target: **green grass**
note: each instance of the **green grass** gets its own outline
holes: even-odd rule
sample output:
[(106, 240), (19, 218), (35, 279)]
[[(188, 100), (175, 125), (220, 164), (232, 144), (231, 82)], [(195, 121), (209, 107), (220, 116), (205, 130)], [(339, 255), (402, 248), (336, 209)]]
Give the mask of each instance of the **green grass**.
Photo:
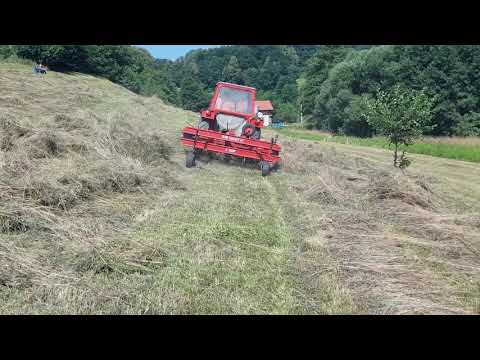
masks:
[[(437, 142), (425, 140), (408, 147), (406, 152), (427, 155), (451, 159), (480, 163), (480, 146), (473, 144), (457, 144)], [(365, 138), (361, 138), (345, 136), (334, 136), (314, 131), (285, 128), (277, 130), (281, 134), (300, 139), (316, 141), (331, 142), (353, 145), (366, 146), (380, 148), (389, 149), (389, 145), (387, 139), (383, 137)]]
[[(322, 298), (317, 298), (318, 293), (307, 293), (302, 284), (302, 279), (297, 276), (292, 261), (296, 243), (285, 221), (280, 196), (272, 179), (259, 179), (257, 172), (245, 171), (241, 177), (235, 167), (223, 167), (224, 172), (221, 183), (209, 173), (196, 171), (188, 193), (175, 201), (177, 207), (160, 207), (146, 219), (138, 232), (132, 236), (137, 246), (151, 246), (165, 253), (161, 270), (156, 272), (152, 284), (144, 283), (139, 290), (154, 305), (149, 309), (154, 313), (198, 314), (293, 314), (316, 313), (349, 313), (353, 311), (348, 297), (332, 285), (322, 290)], [(318, 305), (313, 310), (308, 307), (305, 299)], [(215, 172), (222, 170), (222, 165), (215, 164)], [(324, 282), (329, 284), (333, 280), (329, 278)], [(139, 299), (133, 299), (133, 303), (139, 303)]]

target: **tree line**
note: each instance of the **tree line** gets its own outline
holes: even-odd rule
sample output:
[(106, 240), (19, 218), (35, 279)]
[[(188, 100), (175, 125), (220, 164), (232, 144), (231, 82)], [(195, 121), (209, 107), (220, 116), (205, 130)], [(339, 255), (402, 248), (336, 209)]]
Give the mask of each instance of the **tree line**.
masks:
[(16, 56), (46, 63), (53, 70), (83, 72), (105, 77), (143, 95), (156, 95), (171, 104), (195, 111), (207, 106), (215, 84), (220, 80), (257, 87), (257, 98), (273, 100), (277, 119), (289, 122), (299, 122), (301, 108), (305, 124), (311, 128), (327, 130), (333, 133), (360, 136), (372, 136), (376, 130), (364, 119), (365, 104), (380, 94), (397, 86), (414, 91), (422, 91), (428, 96), (436, 99), (432, 112), (434, 128), (424, 131), (429, 135), (480, 135), (480, 71), (480, 45), (387, 45), (381, 46), (359, 45), (241, 45), (195, 50), (175, 61), (154, 59), (146, 50), (134, 46), (120, 45), (14, 45), (0, 47), (0, 57)]
[(348, 48), (336, 46), (325, 47), (312, 57), (301, 77), (301, 100), (304, 104), (306, 121), (310, 127), (328, 130), (334, 133), (359, 136), (370, 136), (375, 131), (364, 118), (366, 100), (376, 98), (378, 94), (398, 86), (414, 91), (424, 91), (427, 96), (436, 99), (432, 111), (434, 128), (424, 130), (424, 135), (480, 135), (480, 84), (479, 80), (480, 54), (480, 46), (465, 45), (390, 45), (388, 46), (375, 46), (365, 50), (353, 51)]

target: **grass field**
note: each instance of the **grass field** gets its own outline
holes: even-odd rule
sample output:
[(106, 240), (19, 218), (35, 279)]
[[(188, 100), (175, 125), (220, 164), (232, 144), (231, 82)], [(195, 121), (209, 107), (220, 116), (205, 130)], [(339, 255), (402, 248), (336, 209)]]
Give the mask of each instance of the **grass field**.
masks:
[[(480, 164), (414, 154), (414, 163), (405, 173), (391, 168), (391, 154), (385, 149), (297, 139), (281, 135), (283, 167), (264, 179), (257, 168), (221, 158), (200, 157), (196, 168), (185, 168), (185, 154), (179, 141), (181, 127), (196, 120), (198, 115), (166, 105), (158, 99), (141, 97), (105, 80), (80, 74), (69, 75), (51, 72), (46, 77), (34, 76), (29, 65), (0, 64), (0, 265), (0, 314), (445, 314), (480, 314)], [(266, 130), (266, 138), (274, 133)]]
[[(407, 152), (427, 155), (445, 158), (474, 162), (480, 162), (480, 138), (462, 138), (456, 137), (452, 138), (444, 137), (426, 137), (413, 145), (406, 148)], [(278, 129), (279, 134), (284, 134), (295, 138), (314, 141), (331, 142), (364, 146), (369, 146), (387, 149), (389, 148), (388, 142), (384, 137), (362, 138), (343, 136), (332, 136), (329, 134), (317, 131), (311, 131), (292, 127), (290, 128)]]

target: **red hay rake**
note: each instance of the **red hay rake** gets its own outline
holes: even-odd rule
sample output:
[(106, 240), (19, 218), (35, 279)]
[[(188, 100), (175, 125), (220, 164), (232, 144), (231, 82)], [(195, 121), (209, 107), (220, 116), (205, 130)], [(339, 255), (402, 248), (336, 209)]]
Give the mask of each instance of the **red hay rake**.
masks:
[[(201, 153), (215, 153), (240, 158), (244, 160), (248, 159), (258, 162), (263, 176), (269, 175), (270, 171), (279, 167), (281, 146), (277, 142), (277, 138), (273, 138), (269, 141), (261, 140), (260, 132), (263, 127), (263, 120), (257, 117), (257, 112), (255, 108), (255, 96), (256, 92), (254, 88), (221, 82), (217, 84), (208, 110), (202, 110), (201, 119), (197, 127), (189, 126), (182, 130), (181, 142), (187, 148), (192, 149), (187, 152), (186, 166), (190, 168), (195, 166), (196, 157)], [(228, 129), (231, 124), (233, 129)], [(225, 117), (219, 119), (219, 115)]]

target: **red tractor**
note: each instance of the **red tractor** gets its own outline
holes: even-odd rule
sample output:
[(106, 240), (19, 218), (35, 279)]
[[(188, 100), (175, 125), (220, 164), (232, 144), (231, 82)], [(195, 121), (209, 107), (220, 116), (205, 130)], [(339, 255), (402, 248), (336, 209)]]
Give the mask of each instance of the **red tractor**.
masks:
[(182, 130), (181, 144), (193, 150), (187, 152), (186, 167), (194, 167), (196, 156), (202, 152), (216, 153), (258, 161), (262, 172), (262, 176), (268, 175), (272, 169), (277, 169), (280, 161), (279, 155), (281, 148), (273, 138), (269, 141), (261, 140), (261, 130), (264, 125), (262, 119), (257, 116), (257, 111), (255, 104), (256, 88), (222, 82), (218, 82), (208, 109), (201, 111), (201, 119), (197, 127), (187, 127)]

